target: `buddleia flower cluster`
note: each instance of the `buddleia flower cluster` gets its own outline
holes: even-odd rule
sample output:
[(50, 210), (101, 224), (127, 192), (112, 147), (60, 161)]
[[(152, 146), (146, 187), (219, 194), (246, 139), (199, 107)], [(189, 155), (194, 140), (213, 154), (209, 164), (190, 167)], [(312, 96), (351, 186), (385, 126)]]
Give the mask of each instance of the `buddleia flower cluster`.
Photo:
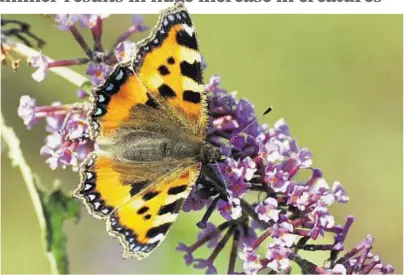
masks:
[[(184, 254), (185, 264), (212, 274), (217, 273), (215, 261), (226, 245), (230, 246), (228, 274), (240, 273), (255, 274), (263, 270), (267, 273), (292, 273), (291, 263), (295, 262), (303, 273), (324, 274), (344, 274), (393, 273), (393, 266), (382, 263), (381, 259), (372, 253), (373, 238), (369, 235), (354, 248), (345, 247), (345, 239), (354, 220), (354, 216), (348, 216), (343, 224), (338, 225), (328, 208), (335, 203), (347, 203), (349, 199), (342, 185), (337, 181), (330, 183), (326, 181), (321, 170), (313, 166), (312, 153), (306, 148), (301, 148), (291, 134), (288, 124), (281, 118), (271, 126), (260, 124), (253, 105), (247, 99), (237, 99), (236, 94), (222, 88), (220, 75), (213, 75), (205, 86), (208, 97), (210, 123), (208, 133), (208, 141), (221, 148), (223, 154), (227, 156), (224, 162), (213, 165), (206, 165), (183, 207), (184, 212), (198, 211), (202, 218), (196, 225), (200, 230), (195, 242), (191, 244), (180, 243), (176, 249)], [(89, 139), (87, 113), (89, 109), (87, 98), (89, 89), (102, 83), (117, 62), (127, 61), (136, 45), (128, 39), (131, 35), (148, 29), (141, 16), (135, 16), (128, 30), (120, 36), (109, 50), (105, 51), (101, 42), (103, 23), (107, 15), (60, 15), (56, 16), (56, 27), (62, 31), (70, 32), (83, 50), (86, 56), (74, 59), (53, 61), (41, 54), (31, 59), (31, 65), (37, 69), (32, 76), (38, 83), (44, 79), (50, 67), (86, 65), (89, 81), (76, 91), (79, 102), (68, 104), (55, 102), (49, 106), (42, 106), (29, 96), (21, 97), (18, 113), (29, 130), (42, 119), (46, 121), (45, 128), (48, 134), (40, 153), (46, 157), (46, 162), (51, 169), (70, 167), (76, 172), (80, 163), (98, 145)], [(329, 251), (328, 256), (320, 266), (299, 255), (300, 251)], [(92, 32), (94, 45), (92, 50), (80, 33), (87, 28)], [(194, 257), (195, 252), (203, 246), (209, 247), (211, 253), (203, 258)], [(222, 222), (214, 224), (210, 218), (215, 213), (221, 216)], [(334, 236), (330, 243), (320, 244), (326, 234)], [(237, 260), (242, 261), (242, 270), (235, 270)]]

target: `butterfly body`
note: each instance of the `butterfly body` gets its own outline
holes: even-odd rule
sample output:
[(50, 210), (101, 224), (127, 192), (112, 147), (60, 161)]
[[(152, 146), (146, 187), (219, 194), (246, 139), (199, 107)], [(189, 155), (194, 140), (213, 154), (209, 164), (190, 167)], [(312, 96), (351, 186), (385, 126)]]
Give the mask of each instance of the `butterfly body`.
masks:
[(137, 44), (137, 49), (131, 61), (117, 65), (103, 84), (94, 90), (92, 100), (92, 109), (89, 113), (90, 135), (100, 145), (100, 149), (92, 153), (81, 166), (81, 183), (75, 191), (74, 196), (81, 199), (91, 215), (107, 221), (107, 232), (120, 241), (124, 249), (124, 257), (134, 256), (139, 259), (145, 258), (163, 241), (197, 179), (204, 164), (212, 163), (223, 159), (219, 149), (206, 142), (208, 123), (208, 113), (207, 98), (204, 88), (202, 75), (201, 60), (193, 24), (182, 2), (180, 2), (160, 13), (159, 21), (149, 37)]

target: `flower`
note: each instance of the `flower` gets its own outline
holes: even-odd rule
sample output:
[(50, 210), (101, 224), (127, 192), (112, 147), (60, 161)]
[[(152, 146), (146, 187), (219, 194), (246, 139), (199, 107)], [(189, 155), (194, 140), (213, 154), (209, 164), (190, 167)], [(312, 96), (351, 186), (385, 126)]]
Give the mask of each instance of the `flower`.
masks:
[(317, 206), (310, 214), (309, 216), (314, 223), (313, 227), (310, 231), (311, 236), (314, 240), (317, 239), (318, 235), (324, 236), (324, 233), (325, 229), (333, 227), (335, 222), (334, 221), (334, 217), (329, 213), (328, 209), (324, 206)]
[(80, 138), (83, 138), (88, 132), (88, 124), (86, 119), (81, 115), (75, 115), (70, 118), (66, 125), (67, 134), (69, 139), (72, 140)]
[(77, 97), (81, 99), (86, 98), (89, 96), (89, 93), (84, 90), (83, 88), (80, 88), (76, 90), (76, 93)]
[(56, 25), (59, 30), (65, 31), (69, 29), (72, 26), (80, 19), (80, 15), (76, 14), (58, 14), (57, 16), (56, 14), (55, 20), (57, 24), (58, 25)]
[(345, 203), (349, 201), (349, 197), (347, 195), (345, 191), (340, 183), (341, 182), (334, 182), (332, 189), (332, 192), (335, 198), (335, 200), (341, 203)]
[[(207, 236), (209, 234), (217, 230), (216, 226), (213, 223), (209, 222), (206, 227), (206, 228), (201, 231), (198, 236), (198, 240), (200, 240)], [(215, 234), (212, 238), (210, 238), (207, 244), (208, 248), (212, 248), (216, 246), (221, 236), (220, 232), (217, 233), (219, 234)]]
[(288, 249), (283, 246), (276, 244), (269, 244), (267, 248), (266, 257), (269, 261), (267, 265), (267, 267), (271, 268), (274, 271), (279, 272), (286, 269), (290, 268), (290, 264), (289, 255), (291, 253), (289, 249)]
[(195, 185), (194, 185), (190, 193), (184, 203), (183, 207), (183, 211), (187, 212), (201, 210), (205, 205), (206, 204), (206, 200), (203, 199), (198, 195), (196, 190), (197, 186)]
[(125, 42), (120, 42), (117, 47), (115, 51), (116, 57), (118, 62), (126, 62), (130, 60), (133, 54), (136, 47), (136, 44), (128, 40), (123, 41)]
[(67, 165), (77, 166), (78, 164), (77, 154), (74, 152), (70, 146), (64, 146), (59, 149), (55, 150), (54, 150), (49, 147), (45, 145), (41, 149), (40, 154), (43, 155), (50, 157), (46, 160), (46, 162), (52, 170), (54, 170), (59, 166), (60, 166), (64, 169)]
[(90, 29), (95, 27), (97, 23), (97, 21), (98, 15), (84, 14), (82, 16), (81, 14), (79, 19), (80, 23), (80, 27), (85, 28), (90, 28)]
[(243, 268), (244, 272), (248, 275), (257, 274), (257, 273), (262, 267), (260, 260), (260, 256), (255, 253), (252, 248), (245, 245), (244, 246), (243, 252), (240, 252), (239, 255), (240, 258), (243, 262)]
[(187, 253), (184, 256), (185, 261), (186, 265), (190, 265), (194, 260), (192, 255), (193, 249), (190, 247), (189, 247), (182, 243), (179, 243), (179, 244), (176, 249), (178, 251), (182, 251)]
[(285, 221), (285, 222), (275, 224), (272, 229), (271, 236), (274, 240), (275, 244), (276, 244), (287, 247), (291, 247), (297, 239), (297, 235), (293, 234), (293, 225)]
[(148, 28), (148, 26), (144, 24), (144, 17), (140, 15), (133, 15), (132, 18), (132, 26), (139, 32), (143, 32), (147, 30)]
[(90, 80), (91, 82), (94, 86), (98, 86), (102, 83), (104, 82), (106, 76), (111, 72), (112, 68), (109, 66), (105, 64), (101, 63), (95, 64), (97, 63), (90, 63), (88, 66), (86, 73), (86, 74), (90, 76)]
[(282, 211), (277, 209), (278, 205), (278, 203), (276, 199), (269, 197), (264, 202), (260, 202), (255, 208), (255, 212), (258, 214), (258, 218), (263, 221), (268, 222), (271, 220), (275, 222), (277, 222), (279, 218), (279, 213)]
[(37, 55), (32, 57), (31, 58), (29, 62), (30, 65), (35, 68), (39, 68), (32, 74), (33, 79), (38, 82), (39, 82), (43, 81), (46, 76), (48, 69), (48, 64), (49, 66), (48, 59), (44, 56), (43, 56), (41, 52)]
[(346, 275), (347, 273), (346, 268), (341, 264), (336, 264), (332, 270), (332, 274), (339, 275)]
[(20, 98), (20, 103), (18, 109), (18, 115), (24, 120), (24, 124), (26, 125), (28, 129), (31, 129), (35, 124), (39, 122), (39, 120), (35, 118), (35, 116), (36, 100), (26, 95)]
[(195, 262), (194, 267), (198, 269), (207, 269), (205, 273), (206, 274), (217, 274), (217, 270), (213, 263), (214, 262), (210, 260), (200, 259), (196, 259)]

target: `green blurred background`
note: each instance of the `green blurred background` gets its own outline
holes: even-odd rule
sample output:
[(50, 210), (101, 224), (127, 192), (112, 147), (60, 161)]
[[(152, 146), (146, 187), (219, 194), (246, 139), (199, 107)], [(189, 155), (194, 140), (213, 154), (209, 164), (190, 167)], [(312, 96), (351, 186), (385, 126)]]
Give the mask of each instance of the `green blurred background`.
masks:
[[(347, 249), (359, 243), (368, 233), (375, 237), (374, 251), (386, 262), (394, 265), (397, 273), (402, 273), (403, 214), (402, 185), (402, 140), (403, 26), (402, 15), (194, 15), (201, 50), (208, 64), (205, 76), (206, 81), (214, 73), (221, 73), (224, 88), (238, 91), (238, 97), (247, 97), (256, 107), (259, 114), (271, 104), (275, 110), (262, 121), (271, 124), (281, 117), (285, 119), (301, 147), (308, 147), (313, 154), (314, 166), (322, 169), (328, 182), (339, 180), (347, 190), (351, 200), (347, 205), (334, 206), (332, 210), (338, 223), (342, 223), (347, 214), (354, 214), (356, 218), (347, 241)], [(68, 237), (68, 249), (72, 273), (190, 273), (203, 272), (184, 265), (182, 254), (174, 251), (179, 241), (190, 244), (196, 239), (197, 229), (195, 224), (203, 213), (182, 214), (165, 242), (151, 257), (141, 262), (131, 259), (122, 261), (120, 244), (105, 233), (104, 222), (91, 218), (83, 208), (80, 223), (70, 223), (65, 226)], [(2, 95), (1, 108), (7, 123), (14, 128), (22, 142), (21, 146), (25, 157), (35, 173), (39, 174), (44, 184), (49, 187), (56, 177), (62, 180), (64, 190), (70, 191), (78, 185), (78, 175), (68, 170), (50, 171), (39, 151), (45, 137), (44, 125), (40, 123), (29, 132), (16, 114), (20, 96), (27, 94), (37, 99), (38, 105), (46, 105), (56, 101), (67, 103), (76, 101), (74, 86), (50, 72), (43, 83), (36, 83), (29, 75), (33, 72), (24, 62), (16, 74), (8, 67), (2, 67), (1, 80)], [(12, 167), (2, 147), (1, 231), (2, 273), (50, 273), (50, 268), (43, 251), (39, 228), (26, 187), (18, 170)], [(31, 24), (33, 32), (46, 40), (45, 54), (55, 59), (63, 59), (84, 56), (71, 35), (55, 28), (51, 19), (36, 15), (4, 15), (3, 17), (23, 20)], [(108, 47), (130, 24), (131, 18), (126, 15), (115, 15), (107, 19), (104, 25), (104, 47)], [(219, 271), (226, 271), (227, 255), (217, 260)], [(146, 21), (151, 27), (156, 22), (156, 15), (147, 15)], [(207, 251), (202, 251), (198, 256), (208, 257)], [(90, 33), (85, 29), (86, 38), (90, 41)], [(76, 70), (84, 74), (84, 66)], [(135, 41), (145, 35), (133, 36)]]

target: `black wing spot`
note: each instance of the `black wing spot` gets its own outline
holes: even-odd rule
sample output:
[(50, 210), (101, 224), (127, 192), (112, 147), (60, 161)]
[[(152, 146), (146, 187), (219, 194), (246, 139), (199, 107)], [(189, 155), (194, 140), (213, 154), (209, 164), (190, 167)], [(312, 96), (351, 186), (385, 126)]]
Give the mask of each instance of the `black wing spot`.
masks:
[(145, 104), (150, 107), (155, 108), (153, 109), (158, 109), (160, 106), (158, 102), (153, 98), (151, 97), (150, 93), (147, 92), (147, 95), (148, 99)]
[(187, 62), (188, 61), (184, 61), (180, 63), (181, 74), (192, 79), (199, 84), (203, 84), (201, 70), (201, 63), (197, 61), (195, 61), (192, 64)]
[(151, 217), (151, 215), (149, 214), (145, 215), (144, 218), (145, 220), (149, 220)]
[(179, 212), (181, 204), (185, 200), (181, 198), (177, 200), (170, 204), (165, 205), (161, 207), (158, 213), (158, 215), (163, 215), (169, 213), (175, 214)]
[(195, 92), (190, 90), (185, 90), (183, 94), (183, 100), (194, 103), (200, 103), (201, 101), (201, 94), (199, 92)]
[(158, 69), (159, 73), (163, 76), (170, 74), (170, 72), (166, 66), (164, 65), (162, 65), (158, 67)]
[(140, 215), (146, 213), (149, 209), (149, 207), (145, 206), (141, 208), (136, 212)]
[(131, 184), (132, 187), (130, 191), (130, 195), (133, 196), (139, 193), (149, 182), (147, 181), (141, 181), (143, 182), (138, 182)]
[(157, 192), (151, 191), (143, 195), (143, 200), (147, 201), (150, 200), (159, 194), (159, 192)]
[(173, 187), (168, 190), (168, 194), (171, 195), (175, 195), (183, 192), (187, 189), (187, 185), (181, 185), (179, 186)]
[(176, 95), (176, 94), (171, 88), (171, 87), (165, 84), (162, 84), (158, 89), (161, 96), (166, 97), (175, 97)]
[(160, 225), (161, 226), (151, 228), (146, 234), (147, 238), (153, 238), (160, 234), (161, 234), (165, 235), (167, 232), (172, 223), (167, 223)]
[(173, 57), (169, 57), (167, 60), (168, 64), (172, 65), (175, 64), (175, 59)]
[(191, 36), (184, 30), (182, 30), (178, 32), (176, 36), (176, 39), (179, 45), (184, 46), (186, 47), (197, 51), (198, 49), (198, 47), (196, 37), (194, 32), (192, 36)]

